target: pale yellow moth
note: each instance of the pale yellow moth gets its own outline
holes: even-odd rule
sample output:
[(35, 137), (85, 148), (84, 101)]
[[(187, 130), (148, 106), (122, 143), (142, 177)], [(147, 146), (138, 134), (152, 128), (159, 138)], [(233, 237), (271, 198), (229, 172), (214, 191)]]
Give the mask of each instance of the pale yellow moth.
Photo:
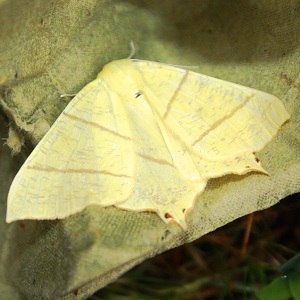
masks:
[(28, 158), (13, 181), (8, 197), (7, 222), (22, 219), (61, 219), (81, 211), (89, 205), (113, 206), (132, 211), (154, 211), (167, 223), (174, 222), (187, 229), (186, 216), (188, 211), (193, 207), (195, 200), (203, 191), (209, 179), (232, 173), (243, 174), (252, 171), (267, 173), (257, 161), (253, 153), (262, 149), (274, 136), (289, 116), (282, 103), (278, 98), (266, 93), (165, 64), (131, 59), (124, 59), (108, 63), (99, 74), (97, 79), (88, 84), (69, 104)]

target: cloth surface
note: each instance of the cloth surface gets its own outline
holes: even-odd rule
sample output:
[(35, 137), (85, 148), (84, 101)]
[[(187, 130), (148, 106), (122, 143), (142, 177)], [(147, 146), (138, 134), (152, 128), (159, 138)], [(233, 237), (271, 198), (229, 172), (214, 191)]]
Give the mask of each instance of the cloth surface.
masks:
[[(84, 299), (142, 261), (169, 249), (194, 240), (211, 231), (243, 215), (272, 206), (288, 195), (298, 192), (300, 184), (299, 121), (300, 76), (299, 72), (300, 50), (300, 1), (294, 1), (210, 1), (173, 1), (117, 1), (95, 0), (81, 1), (1, 0), (0, 5), (0, 101), (1, 109), (0, 120), (1, 138), (7, 138), (7, 145), (0, 145), (0, 207), (0, 251), (1, 255), (0, 274), (0, 288), (2, 299)], [(89, 207), (80, 213), (60, 221), (18, 221), (9, 225), (5, 223), (6, 199), (11, 180), (32, 148), (47, 131), (66, 105), (66, 100), (59, 98), (61, 94), (78, 92), (89, 82), (93, 80), (105, 64), (113, 60), (129, 57), (129, 40), (134, 40), (136, 48), (135, 58), (179, 65), (199, 66), (195, 71), (271, 93), (283, 101), (291, 117), (271, 142), (257, 155), (272, 177), (253, 173), (242, 176), (226, 176), (211, 180), (188, 217), (189, 229), (185, 232), (176, 225), (166, 225), (156, 214), (148, 212), (136, 213), (114, 208)], [(16, 152), (21, 149), (23, 155), (11, 156), (9, 147)]]

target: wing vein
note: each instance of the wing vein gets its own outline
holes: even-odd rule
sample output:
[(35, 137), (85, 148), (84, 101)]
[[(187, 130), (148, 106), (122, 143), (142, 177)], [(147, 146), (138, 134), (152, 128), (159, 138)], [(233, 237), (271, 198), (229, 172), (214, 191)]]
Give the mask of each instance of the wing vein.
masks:
[(205, 130), (192, 144), (192, 146), (194, 146), (199, 142), (208, 134), (215, 129), (220, 125), (227, 119), (234, 115), (237, 111), (244, 107), (254, 96), (255, 95), (249, 95), (251, 96), (247, 97), (246, 101), (243, 102), (234, 109), (230, 114), (226, 115), (218, 120), (213, 124), (211, 125), (209, 129)]
[(166, 111), (165, 112), (163, 116), (164, 119), (166, 119), (175, 100), (177, 96), (181, 89), (181, 87), (186, 81), (189, 73), (187, 70), (184, 75), (179, 84), (175, 90), (175, 91), (169, 101), (167, 105)]
[(127, 140), (131, 140), (131, 138), (120, 134), (121, 133), (116, 132), (105, 127), (94, 122), (85, 120), (81, 118), (74, 116), (74, 115), (63, 112), (64, 115), (69, 118), (83, 123), (86, 124), (99, 128), (114, 135), (124, 139)]

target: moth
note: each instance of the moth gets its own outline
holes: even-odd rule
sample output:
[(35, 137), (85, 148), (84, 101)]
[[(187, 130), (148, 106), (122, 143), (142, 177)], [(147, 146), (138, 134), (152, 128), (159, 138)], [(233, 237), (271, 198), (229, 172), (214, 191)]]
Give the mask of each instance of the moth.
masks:
[(14, 179), (8, 195), (7, 222), (22, 219), (61, 219), (81, 211), (89, 205), (113, 206), (130, 211), (153, 211), (166, 223), (175, 222), (183, 228), (187, 228), (186, 216), (193, 207), (196, 200), (204, 190), (209, 179), (229, 174), (244, 174), (251, 171), (267, 173), (253, 153), (262, 149), (276, 134), (289, 115), (281, 101), (274, 96), (264, 92), (214, 78), (173, 66), (154, 62), (131, 59), (122, 59), (107, 64), (94, 80), (85, 86), (68, 105), (28, 158)]

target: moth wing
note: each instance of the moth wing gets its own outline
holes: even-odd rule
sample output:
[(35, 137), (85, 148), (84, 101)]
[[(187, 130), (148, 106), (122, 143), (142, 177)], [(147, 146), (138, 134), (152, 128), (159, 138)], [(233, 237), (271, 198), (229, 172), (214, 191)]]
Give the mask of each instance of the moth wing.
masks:
[(134, 158), (131, 135), (122, 101), (109, 90), (102, 79), (97, 79), (89, 84), (72, 100), (28, 158), (16, 176), (11, 186), (8, 197), (7, 222), (19, 219), (48, 219), (63, 218), (81, 210), (90, 204), (112, 205), (125, 200), (133, 190), (133, 162)]
[(272, 139), (284, 122), (288, 119), (289, 115), (280, 100), (274, 96), (267, 93), (179, 68), (152, 62), (134, 60), (134, 64), (140, 71), (147, 86), (151, 87), (151, 91), (156, 97), (152, 106), (156, 108), (164, 123), (169, 125), (172, 131), (201, 156), (209, 160), (223, 160), (230, 159), (260, 150)]
[[(126, 200), (120, 203), (116, 204), (117, 207), (134, 211), (151, 211), (155, 212), (167, 223), (174, 221), (179, 224), (182, 228), (187, 229), (185, 217), (188, 210), (192, 207), (198, 193), (202, 192), (206, 186), (207, 180), (200, 179), (196, 182), (185, 179), (173, 162), (173, 157), (166, 143), (165, 137), (162, 132), (157, 116), (153, 112), (153, 108), (149, 104), (152, 94), (144, 94), (136, 99), (132, 95), (129, 91), (123, 94), (123, 99), (127, 111), (128, 119), (131, 129), (134, 148), (134, 166), (135, 182), (133, 191)], [(137, 87), (144, 91), (144, 84)], [(140, 78), (136, 78), (138, 83)], [(125, 85), (122, 90), (126, 89)]]

